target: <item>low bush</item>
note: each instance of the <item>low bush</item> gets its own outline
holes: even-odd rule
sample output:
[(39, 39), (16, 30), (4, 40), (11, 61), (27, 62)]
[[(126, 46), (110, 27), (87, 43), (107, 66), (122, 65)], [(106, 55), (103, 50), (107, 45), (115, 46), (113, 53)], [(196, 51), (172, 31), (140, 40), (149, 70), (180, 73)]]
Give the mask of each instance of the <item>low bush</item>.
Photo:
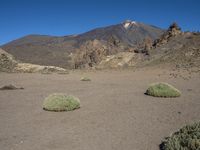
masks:
[(91, 81), (91, 79), (87, 77), (83, 77), (82, 76), (81, 81)]
[(69, 96), (59, 93), (55, 93), (50, 95), (46, 98), (45, 99), (43, 103), (43, 108), (44, 110), (55, 111), (70, 111), (75, 109), (80, 108), (80, 103), (79, 99), (73, 96)]
[(170, 85), (167, 83), (155, 83), (151, 85), (150, 85), (145, 94), (157, 97), (179, 97), (181, 94), (181, 92), (177, 89), (171, 85)]
[(171, 135), (171, 136), (166, 138), (160, 146), (160, 149), (163, 150), (200, 150), (200, 122), (198, 122), (191, 125), (187, 125), (180, 129), (176, 132)]

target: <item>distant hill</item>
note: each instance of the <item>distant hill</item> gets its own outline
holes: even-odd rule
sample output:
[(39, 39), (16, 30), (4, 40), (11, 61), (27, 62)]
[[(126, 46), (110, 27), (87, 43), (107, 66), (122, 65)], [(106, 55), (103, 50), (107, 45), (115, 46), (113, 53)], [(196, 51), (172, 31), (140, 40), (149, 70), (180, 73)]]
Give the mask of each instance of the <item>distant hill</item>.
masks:
[(149, 38), (155, 40), (163, 34), (164, 30), (157, 27), (136, 22), (128, 20), (124, 22), (119, 24), (106, 27), (98, 28), (85, 33), (79, 35), (63, 36), (62, 37), (42, 35), (29, 35), (19, 39), (15, 40), (4, 45), (2, 47), (5, 51), (11, 54), (18, 60), (23, 62), (44, 65), (52, 65), (67, 68), (74, 68), (91, 67), (100, 62), (103, 57), (108, 55), (115, 54), (121, 52), (130, 51), (135, 48), (142, 43), (145, 38)]

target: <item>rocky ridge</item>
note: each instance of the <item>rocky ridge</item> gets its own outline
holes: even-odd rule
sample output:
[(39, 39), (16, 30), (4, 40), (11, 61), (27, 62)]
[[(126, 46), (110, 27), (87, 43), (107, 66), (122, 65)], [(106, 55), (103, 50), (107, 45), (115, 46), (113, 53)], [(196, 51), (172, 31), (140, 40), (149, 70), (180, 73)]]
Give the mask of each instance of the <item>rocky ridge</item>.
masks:
[(9, 54), (3, 50), (1, 48), (0, 50), (0, 72), (11, 72), (28, 73), (34, 73), (38, 72), (43, 73), (62, 72), (66, 72), (68, 70), (59, 67), (51, 66), (44, 66), (32, 64), (26, 63), (20, 63), (17, 61), (15, 59), (11, 54)]

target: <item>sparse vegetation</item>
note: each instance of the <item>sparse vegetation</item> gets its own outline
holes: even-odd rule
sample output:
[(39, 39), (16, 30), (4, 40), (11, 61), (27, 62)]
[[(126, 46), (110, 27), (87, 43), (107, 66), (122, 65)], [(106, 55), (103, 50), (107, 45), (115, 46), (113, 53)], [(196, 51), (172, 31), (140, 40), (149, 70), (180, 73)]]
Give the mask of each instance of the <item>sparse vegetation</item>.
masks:
[(69, 71), (59, 71), (61, 72), (57, 72), (57, 74), (66, 75), (64, 74), (69, 74)]
[(179, 97), (181, 94), (181, 92), (177, 89), (171, 85), (170, 85), (167, 83), (155, 83), (151, 85), (150, 85), (145, 94), (157, 97)]
[(43, 108), (44, 110), (55, 111), (70, 111), (76, 109), (80, 107), (80, 103), (79, 99), (73, 96), (69, 96), (59, 93), (55, 93), (50, 95), (44, 100), (43, 104)]
[(81, 81), (90, 81), (92, 80), (88, 77), (83, 77), (82, 76)]
[(42, 71), (41, 74), (46, 74), (44, 75), (48, 74), (52, 74), (52, 72), (44, 71)]
[(172, 134), (170, 137), (166, 138), (160, 146), (161, 150), (199, 150), (200, 148), (200, 122), (189, 125), (187, 125), (182, 128), (178, 131)]

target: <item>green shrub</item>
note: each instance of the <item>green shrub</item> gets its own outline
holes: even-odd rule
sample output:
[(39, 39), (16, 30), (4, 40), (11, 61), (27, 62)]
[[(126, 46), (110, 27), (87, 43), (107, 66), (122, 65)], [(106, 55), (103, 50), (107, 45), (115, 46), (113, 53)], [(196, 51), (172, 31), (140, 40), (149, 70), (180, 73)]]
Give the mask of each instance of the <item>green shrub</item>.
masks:
[(67, 96), (63, 94), (60, 93), (60, 94), (55, 93), (50, 95), (46, 98), (45, 99), (43, 103), (43, 108), (44, 110), (55, 111), (70, 111), (76, 109), (80, 107), (80, 103), (79, 99), (73, 96)]
[(81, 81), (91, 81), (91, 79), (87, 77), (83, 77), (82, 76)]
[(166, 83), (155, 83), (151, 85), (150, 85), (145, 94), (157, 97), (179, 97), (181, 94), (181, 92), (171, 85), (170, 85)]
[(170, 137), (166, 138), (160, 146), (160, 149), (163, 150), (200, 150), (200, 122), (189, 125), (187, 125), (182, 128), (178, 131), (172, 134)]

